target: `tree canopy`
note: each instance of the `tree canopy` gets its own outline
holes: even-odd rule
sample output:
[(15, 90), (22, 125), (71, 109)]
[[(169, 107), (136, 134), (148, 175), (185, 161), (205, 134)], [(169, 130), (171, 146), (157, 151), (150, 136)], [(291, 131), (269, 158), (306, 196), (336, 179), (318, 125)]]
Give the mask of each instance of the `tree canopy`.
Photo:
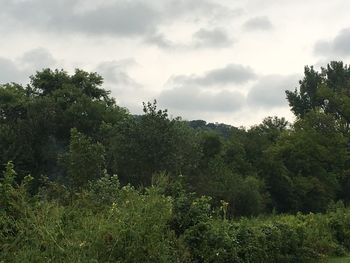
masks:
[(167, 110), (159, 109), (156, 101), (144, 103), (143, 114), (136, 116), (129, 113), (127, 109), (118, 106), (108, 91), (102, 89), (103, 77), (77, 69), (72, 75), (62, 70), (45, 69), (30, 77), (30, 83), (25, 86), (14, 83), (0, 85), (0, 170), (4, 171), (7, 163), (12, 160), (16, 168), (18, 183), (29, 173), (34, 179), (35, 185), (33, 192), (43, 184), (43, 177), (76, 189), (95, 181), (107, 174), (118, 176), (122, 185), (130, 184), (140, 187), (150, 186), (158, 174), (166, 174), (175, 181), (180, 177), (187, 189), (199, 195), (211, 195), (215, 204), (220, 205), (223, 200), (228, 203), (228, 216), (248, 216), (272, 212), (325, 211), (330, 203), (340, 200), (349, 202), (350, 171), (349, 162), (350, 88), (350, 68), (341, 62), (331, 62), (327, 67), (317, 71), (312, 67), (305, 67), (304, 76), (297, 89), (286, 92), (291, 109), (298, 119), (293, 123), (288, 123), (284, 118), (267, 117), (261, 123), (249, 128), (239, 128), (224, 124), (208, 123), (203, 120), (185, 121), (180, 118), (170, 118)]

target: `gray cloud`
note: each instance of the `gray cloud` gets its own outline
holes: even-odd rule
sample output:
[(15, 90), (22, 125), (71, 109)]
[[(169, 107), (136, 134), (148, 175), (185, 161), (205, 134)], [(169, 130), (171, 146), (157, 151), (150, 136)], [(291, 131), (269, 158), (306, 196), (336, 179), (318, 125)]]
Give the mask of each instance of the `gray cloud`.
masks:
[(19, 60), (21, 63), (28, 67), (31, 67), (37, 69), (48, 68), (54, 66), (57, 62), (49, 51), (43, 48), (38, 48), (25, 52)]
[(157, 23), (158, 23), (160, 14), (158, 14), (156, 10), (142, 2), (130, 1), (119, 1), (110, 5), (93, 10), (89, 12), (70, 17), (69, 24), (75, 27), (75, 31), (96, 34), (115, 34), (124, 36), (146, 34), (155, 32)]
[(190, 50), (202, 48), (222, 48), (231, 46), (235, 42), (223, 29), (219, 28), (209, 29), (201, 28), (193, 34), (190, 43), (184, 43), (174, 42), (168, 39), (165, 35), (160, 33), (156, 33), (152, 35), (146, 36), (144, 40), (146, 43), (150, 43), (155, 45), (163, 49), (184, 50), (188, 51)]
[(350, 54), (350, 28), (347, 28), (340, 31), (333, 40), (327, 41), (322, 40), (317, 42), (315, 45), (314, 50), (315, 53), (321, 55), (327, 56), (331, 55), (340, 56), (349, 56)]
[[(207, 19), (210, 21), (217, 20), (230, 19), (235, 18), (243, 14), (243, 9), (239, 8), (235, 9), (232, 9), (224, 5), (218, 4), (218, 1), (202, 0), (160, 0), (164, 5), (163, 10), (165, 10), (166, 16), (172, 18), (176, 18), (180, 16), (187, 16), (196, 21), (198, 20)], [(204, 13), (207, 16), (203, 16)]]
[(128, 75), (127, 70), (129, 68), (133, 66), (137, 65), (136, 61), (132, 59), (124, 59), (126, 60), (114, 61), (106, 61), (101, 63), (96, 67), (96, 71), (104, 78), (105, 82), (109, 85), (113, 85), (114, 89), (117, 85), (121, 88), (125, 88), (130, 87), (137, 88), (141, 86), (141, 85)]
[[(55, 1), (39, 0), (13, 1), (9, 0), (0, 0), (0, 19), (1, 29), (7, 28), (28, 29), (35, 31), (38, 30), (57, 33), (77, 33), (93, 35), (106, 35), (127, 37), (136, 36), (152, 40), (153, 37), (153, 43), (166, 47), (165, 41), (162, 42), (160, 27), (175, 23), (181, 18), (213, 20), (214, 19), (231, 18), (240, 14), (240, 10), (234, 10), (208, 0), (165, 0), (143, 1), (139, 0), (129, 1), (113, 0), (99, 4), (92, 1), (66, 0)], [(84, 2), (90, 3), (90, 8), (80, 8)]]
[(233, 44), (233, 41), (224, 30), (219, 28), (215, 28), (210, 30), (202, 28), (200, 30), (193, 34), (193, 37), (195, 41), (194, 46), (197, 47), (225, 47), (229, 46)]
[(209, 113), (232, 114), (237, 114), (247, 109), (256, 111), (269, 110), (269, 111), (283, 108), (287, 108), (288, 104), (286, 99), (285, 90), (292, 90), (296, 87), (301, 76), (299, 75), (268, 75), (259, 77), (246, 96), (239, 92), (221, 88), (214, 90), (203, 89), (197, 85), (182, 84), (162, 91), (158, 99), (161, 106), (177, 112), (181, 112), (185, 116), (189, 114), (197, 113), (204, 114)]
[(274, 27), (273, 26), (271, 22), (268, 17), (264, 16), (259, 16), (250, 19), (243, 24), (243, 28), (247, 31), (266, 30), (270, 30)]
[(177, 44), (176, 44), (172, 42), (164, 36), (165, 35), (160, 33), (156, 33), (145, 37), (144, 41), (147, 43), (153, 44), (159, 47), (164, 49), (177, 48), (181, 47), (181, 45)]
[(26, 77), (26, 72), (18, 68), (16, 64), (11, 60), (4, 58), (0, 58), (0, 84), (3, 84), (11, 82), (22, 82), (27, 76)]
[(205, 72), (202, 76), (194, 75), (181, 75), (170, 78), (170, 83), (183, 85), (200, 86), (226, 85), (238, 84), (242, 84), (247, 82), (256, 78), (256, 75), (253, 70), (249, 67), (238, 64), (229, 64), (223, 68), (215, 69)]
[(277, 75), (269, 75), (263, 77), (253, 86), (249, 92), (247, 97), (247, 101), (248, 105), (256, 107), (267, 108), (271, 108), (283, 106), (288, 106), (285, 93), (285, 90), (293, 90), (297, 86), (300, 75), (291, 75), (287, 76)]
[(94, 34), (98, 35), (102, 34), (131, 35), (143, 34), (154, 31), (160, 16), (152, 7), (140, 1), (114, 1), (111, 3), (97, 6), (84, 12), (77, 12), (79, 5), (79, 1), (75, 0), (48, 1), (42, 0), (13, 1), (4, 1), (7, 8), (3, 9), (3, 15), (7, 16), (7, 19), (12, 19), (18, 25), (22, 27), (27, 27), (34, 30), (38, 29), (59, 32), (78, 32), (88, 34)]
[(0, 0), (1, 9), (0, 14), (1, 21), (3, 25), (8, 25), (9, 23), (14, 26), (18, 29), (44, 29), (42, 28), (51, 29), (55, 29), (64, 23), (66, 19), (71, 17), (73, 13), (73, 9), (77, 3), (75, 0), (71, 1), (67, 0), (55, 1), (33, 0), (22, 1)]
[[(245, 97), (239, 91), (233, 91), (222, 87), (232, 84), (240, 84), (245, 83), (257, 77), (251, 68), (237, 64), (230, 64), (225, 67), (208, 71), (201, 75), (188, 75), (190, 76), (182, 75), (173, 77), (166, 83), (168, 88), (162, 91), (158, 98), (158, 100), (161, 106), (175, 110), (198, 112), (235, 112), (242, 108), (245, 102)], [(204, 89), (209, 86), (215, 86), (216, 90), (210, 89)]]
[(147, 44), (151, 44), (163, 49), (190, 50), (196, 48), (205, 48), (226, 47), (232, 44), (232, 39), (221, 29), (201, 29), (193, 35), (192, 39), (181, 43), (172, 40), (171, 35), (167, 35), (167, 27), (180, 21), (191, 22), (195, 24), (212, 24), (222, 20), (230, 20), (242, 14), (242, 9), (231, 9), (212, 0), (154, 0), (150, 1), (136, 0), (131, 1), (125, 0), (94, 1), (88, 0), (63, 0), (57, 1), (35, 0), (0, 0), (0, 32), (5, 32), (23, 30), (35, 32), (43, 32), (51, 34), (78, 34), (90, 36), (102, 36), (132, 38), (136, 37)]
[(29, 76), (35, 73), (35, 71), (45, 68), (54, 66), (57, 62), (49, 51), (43, 48), (35, 48), (37, 49), (30, 50), (26, 52), (20, 57), (13, 60), (5, 58), (0, 58), (0, 83), (14, 82), (23, 84), (29, 81)]
[(160, 106), (175, 110), (187, 111), (204, 112), (234, 112), (239, 110), (243, 105), (244, 97), (241, 93), (234, 91), (223, 90), (219, 92), (213, 92), (205, 90), (204, 91), (197, 87), (192, 87), (182, 86), (162, 91), (158, 99)]
[(319, 41), (315, 44), (314, 49), (314, 53), (317, 54), (325, 55), (330, 53), (331, 49), (331, 43), (326, 41)]

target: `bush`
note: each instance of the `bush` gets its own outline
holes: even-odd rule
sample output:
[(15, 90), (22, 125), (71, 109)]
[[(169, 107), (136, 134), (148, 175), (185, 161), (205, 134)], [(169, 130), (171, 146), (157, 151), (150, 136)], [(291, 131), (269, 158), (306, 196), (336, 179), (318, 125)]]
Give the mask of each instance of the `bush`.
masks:
[[(155, 187), (147, 188), (144, 195), (130, 186), (120, 187), (115, 177), (99, 179), (94, 185), (82, 192), (75, 194), (70, 204), (63, 205), (53, 199), (46, 199), (42, 192), (41, 199), (28, 196), (21, 185), (9, 187), (8, 183), (2, 183), (0, 188), (7, 200), (6, 209), (0, 212), (0, 261), (11, 262), (179, 262), (185, 253), (180, 253), (181, 249), (173, 232), (168, 228), (168, 223), (172, 214), (172, 199), (161, 195)], [(16, 207), (21, 207), (18, 213), (14, 213)], [(27, 202), (22, 201), (26, 198)]]
[[(322, 258), (332, 255), (341, 255), (348, 251), (350, 246), (350, 210), (339, 204), (335, 205), (325, 214), (311, 214), (284, 215), (236, 220), (227, 220), (225, 214), (215, 214), (209, 197), (197, 197), (193, 194), (186, 192), (180, 182), (169, 184), (163, 180), (163, 188), (153, 186), (140, 191), (129, 185), (121, 187), (117, 177), (106, 175), (94, 182), (90, 182), (79, 192), (69, 192), (61, 185), (49, 183), (37, 195), (31, 196), (29, 192), (31, 177), (27, 177), (19, 184), (14, 183), (16, 175), (13, 164), (9, 163), (0, 184), (0, 262), (151, 262), (188, 262), (209, 263), (213, 262), (264, 263), (318, 262)], [(223, 211), (228, 203), (222, 202)]]

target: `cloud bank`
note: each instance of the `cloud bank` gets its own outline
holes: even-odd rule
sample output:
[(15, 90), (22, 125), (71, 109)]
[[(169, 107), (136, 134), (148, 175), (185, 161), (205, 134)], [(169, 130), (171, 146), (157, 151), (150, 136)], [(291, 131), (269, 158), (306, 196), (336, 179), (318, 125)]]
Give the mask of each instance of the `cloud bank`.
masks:
[(344, 56), (346, 57), (350, 55), (350, 28), (345, 28), (340, 31), (333, 39), (326, 41), (328, 40), (323, 40), (319, 41), (315, 44), (314, 51), (317, 55), (328, 56)]
[(196, 86), (207, 87), (221, 85), (225, 85), (225, 86), (237, 84), (243, 84), (247, 82), (256, 78), (257, 76), (252, 68), (238, 64), (229, 64), (222, 68), (214, 69), (208, 71), (201, 75), (180, 75), (172, 77), (170, 81), (173, 85), (190, 86)]

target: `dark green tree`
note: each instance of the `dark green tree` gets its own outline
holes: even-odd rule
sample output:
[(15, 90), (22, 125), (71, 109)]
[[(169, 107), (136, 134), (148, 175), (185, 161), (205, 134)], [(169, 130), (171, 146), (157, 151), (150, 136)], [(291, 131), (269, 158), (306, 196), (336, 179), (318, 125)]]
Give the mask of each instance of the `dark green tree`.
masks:
[(303, 118), (308, 111), (316, 110), (334, 115), (338, 121), (342, 122), (342, 129), (346, 128), (346, 133), (349, 129), (350, 117), (350, 70), (349, 66), (340, 61), (340, 62), (333, 61), (328, 64), (326, 68), (321, 68), (320, 72), (316, 71), (313, 67), (305, 67), (304, 76), (303, 80), (300, 81), (300, 87), (295, 89), (294, 91), (286, 91), (288, 101), (292, 111), (298, 117)]
[[(291, 206), (285, 210), (306, 211), (323, 211), (331, 201), (335, 199), (339, 191), (339, 179), (341, 178), (347, 163), (347, 141), (343, 134), (336, 129), (336, 120), (333, 115), (311, 111), (294, 124), (294, 129), (280, 137), (276, 144), (270, 147), (266, 153), (266, 158), (270, 163), (264, 171), (266, 177), (265, 182), (267, 183), (275, 203), (282, 202)], [(280, 189), (285, 189), (285, 193), (281, 193)], [(290, 198), (294, 200), (290, 203)]]
[(125, 109), (118, 107), (113, 99), (109, 97), (109, 92), (101, 88), (103, 78), (95, 73), (88, 73), (78, 69), (71, 75), (62, 70), (55, 70), (45, 69), (31, 76), (30, 84), (25, 87), (17, 84), (7, 84), (0, 86), (0, 145), (2, 150), (0, 154), (1, 165), (0, 169), (4, 169), (3, 165), (12, 160), (16, 165), (19, 179), (29, 173), (37, 180), (43, 175), (56, 179), (62, 177), (63, 173), (57, 164), (57, 157), (64, 152), (70, 141), (70, 130), (75, 127), (80, 131), (96, 140), (100, 141), (104, 135), (100, 133), (102, 124), (117, 125), (125, 120), (129, 115)]
[(61, 163), (67, 171), (68, 179), (71, 185), (75, 188), (81, 188), (85, 186), (89, 181), (93, 181), (101, 178), (104, 173), (105, 169), (105, 151), (103, 146), (99, 143), (95, 143), (89, 138), (76, 130), (74, 127), (71, 131), (71, 137), (68, 152), (61, 156), (60, 159)]

